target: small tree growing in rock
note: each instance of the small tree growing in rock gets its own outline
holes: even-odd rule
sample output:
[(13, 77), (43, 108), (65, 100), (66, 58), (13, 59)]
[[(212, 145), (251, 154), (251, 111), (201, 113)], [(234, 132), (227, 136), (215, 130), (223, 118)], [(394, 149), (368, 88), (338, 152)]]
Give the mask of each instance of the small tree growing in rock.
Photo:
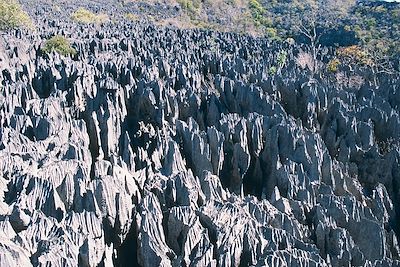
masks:
[(44, 52), (48, 54), (54, 51), (64, 56), (73, 55), (77, 54), (75, 49), (71, 47), (70, 43), (64, 36), (56, 35), (46, 41), (43, 51)]
[(21, 27), (28, 27), (28, 28), (32, 27), (32, 22), (29, 16), (22, 8), (18, 1), (14, 0), (0, 0), (0, 30), (6, 30)]

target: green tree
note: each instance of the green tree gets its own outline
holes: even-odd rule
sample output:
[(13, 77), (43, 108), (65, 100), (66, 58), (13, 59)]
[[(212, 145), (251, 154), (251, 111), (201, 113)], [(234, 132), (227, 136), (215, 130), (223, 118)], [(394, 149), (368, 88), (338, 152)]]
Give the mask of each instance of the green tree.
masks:
[(54, 51), (64, 56), (73, 55), (77, 54), (75, 49), (71, 47), (70, 42), (63, 36), (57, 35), (47, 40), (42, 51), (48, 54)]
[(24, 11), (18, 1), (14, 0), (0, 0), (0, 30), (6, 30), (15, 28), (20, 27), (32, 27), (32, 23), (30, 18), (28, 14)]

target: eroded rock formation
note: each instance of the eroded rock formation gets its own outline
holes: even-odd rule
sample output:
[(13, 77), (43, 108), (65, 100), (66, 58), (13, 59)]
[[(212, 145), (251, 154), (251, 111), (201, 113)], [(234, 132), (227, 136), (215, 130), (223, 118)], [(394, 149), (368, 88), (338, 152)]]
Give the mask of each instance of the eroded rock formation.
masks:
[[(302, 47), (272, 44), (265, 39), (212, 31), (166, 29), (129, 23), (94, 27), (65, 23), (55, 19), (40, 19), (38, 32), (11, 31), (0, 38), (0, 266), (342, 266), (400, 266), (399, 229), (400, 195), (400, 150), (398, 144), (400, 133), (400, 84), (398, 76), (379, 76), (379, 86), (374, 85), (366, 71), (344, 72), (341, 84), (333, 75), (320, 70), (311, 78), (311, 72), (296, 65), (295, 59)], [(78, 53), (74, 58), (40, 52), (44, 37), (62, 33), (72, 40)], [(269, 72), (281, 50), (287, 51), (287, 63), (274, 74)], [(356, 74), (363, 78), (362, 84), (348, 82)]]

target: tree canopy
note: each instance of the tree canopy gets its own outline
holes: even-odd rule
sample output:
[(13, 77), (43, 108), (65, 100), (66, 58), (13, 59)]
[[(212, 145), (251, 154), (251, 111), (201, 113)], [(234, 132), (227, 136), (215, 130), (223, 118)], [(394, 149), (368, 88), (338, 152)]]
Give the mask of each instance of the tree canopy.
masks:
[(28, 14), (24, 11), (18, 1), (14, 0), (0, 0), (0, 30), (4, 30), (11, 29), (23, 26), (26, 27), (31, 27), (32, 23), (30, 18)]

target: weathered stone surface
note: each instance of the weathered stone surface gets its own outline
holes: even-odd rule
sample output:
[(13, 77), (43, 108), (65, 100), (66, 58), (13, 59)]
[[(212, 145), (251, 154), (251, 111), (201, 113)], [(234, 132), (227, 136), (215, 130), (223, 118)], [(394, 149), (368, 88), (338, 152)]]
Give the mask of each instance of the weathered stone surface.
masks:
[[(357, 89), (335, 82), (323, 68), (313, 76), (295, 64), (295, 59), (302, 47), (273, 43), (261, 38), (202, 30), (183, 30), (143, 25), (116, 17), (117, 22), (100, 25), (79, 25), (51, 13), (51, 5), (45, 1), (39, 5), (23, 0), (38, 25), (36, 32), (14, 30), (0, 35), (0, 266), (347, 266), (399, 266), (400, 158), (400, 118), (399, 77), (377, 74), (378, 86), (374, 86), (365, 70), (353, 70), (364, 77), (364, 84)], [(67, 36), (78, 52), (74, 58), (61, 56), (55, 52), (45, 56), (40, 50), (44, 39), (57, 33)], [(280, 50), (287, 51), (287, 62), (275, 76), (268, 72)], [(80, 4), (94, 10), (104, 8), (106, 2), (85, 0)], [(118, 12), (117, 1), (109, 1), (109, 13)], [(65, 11), (74, 10), (75, 5), (65, 4)]]

